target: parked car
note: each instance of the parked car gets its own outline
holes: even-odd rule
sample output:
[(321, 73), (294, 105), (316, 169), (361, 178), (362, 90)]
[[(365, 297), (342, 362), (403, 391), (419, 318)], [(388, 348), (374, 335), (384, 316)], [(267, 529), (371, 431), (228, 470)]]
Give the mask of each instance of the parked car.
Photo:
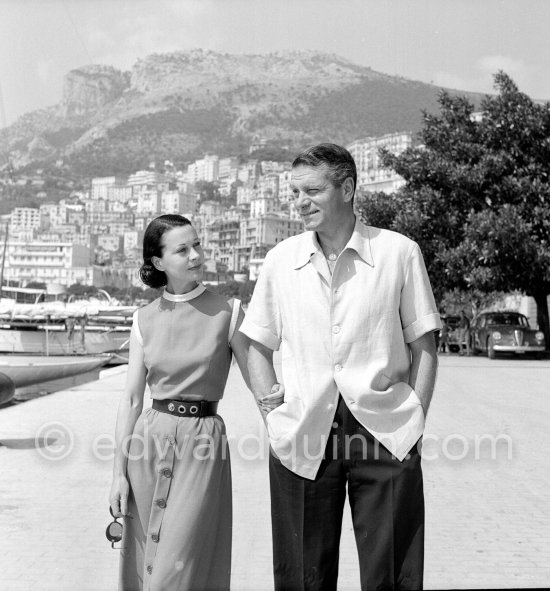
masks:
[(545, 350), (545, 341), (543, 332), (530, 328), (528, 320), (523, 314), (512, 311), (493, 311), (480, 313), (473, 321), (471, 325), (472, 351), (476, 353), (485, 353), (493, 360), (498, 353), (508, 353), (521, 354), (532, 353), (540, 357)]

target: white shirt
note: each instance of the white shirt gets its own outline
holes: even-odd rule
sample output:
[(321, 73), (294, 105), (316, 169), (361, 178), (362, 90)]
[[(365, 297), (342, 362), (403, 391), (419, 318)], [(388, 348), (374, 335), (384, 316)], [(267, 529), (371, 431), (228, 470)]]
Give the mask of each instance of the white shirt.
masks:
[(314, 232), (306, 232), (281, 242), (268, 253), (240, 331), (274, 351), (282, 344), (282, 378), (285, 388), (285, 402), (267, 415), (268, 432), (273, 449), (285, 466), (299, 475), (313, 480), (322, 460), (340, 393), (356, 419), (398, 459), (402, 461), (424, 431), (424, 415), (419, 398), (408, 383), (411, 360), (408, 344), (426, 333), (440, 328), (441, 324), (420, 250), (415, 242), (398, 233), (366, 226), (357, 219), (352, 237), (337, 259), (332, 276)]

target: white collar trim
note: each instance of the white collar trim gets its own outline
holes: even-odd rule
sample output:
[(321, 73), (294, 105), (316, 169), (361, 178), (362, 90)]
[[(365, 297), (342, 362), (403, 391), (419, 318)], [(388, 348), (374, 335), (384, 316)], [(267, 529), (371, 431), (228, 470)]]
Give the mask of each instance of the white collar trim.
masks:
[(206, 290), (205, 286), (201, 283), (195, 288), (191, 291), (183, 294), (174, 294), (167, 292), (166, 287), (163, 292), (162, 297), (169, 301), (176, 302), (186, 302), (194, 299), (202, 294)]

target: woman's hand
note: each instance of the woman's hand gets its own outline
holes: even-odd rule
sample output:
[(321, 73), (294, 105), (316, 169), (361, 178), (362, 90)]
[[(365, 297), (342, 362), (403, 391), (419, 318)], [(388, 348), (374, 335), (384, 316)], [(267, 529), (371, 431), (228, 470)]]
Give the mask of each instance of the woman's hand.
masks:
[(111, 490), (109, 497), (109, 502), (112, 512), (115, 517), (129, 516), (128, 511), (128, 506), (129, 484), (127, 478), (124, 476), (115, 476), (113, 479)]
[(269, 412), (281, 405), (284, 401), (284, 394), (285, 390), (283, 385), (277, 383), (272, 386), (270, 394), (267, 395), (257, 400), (258, 406), (263, 417), (265, 418)]

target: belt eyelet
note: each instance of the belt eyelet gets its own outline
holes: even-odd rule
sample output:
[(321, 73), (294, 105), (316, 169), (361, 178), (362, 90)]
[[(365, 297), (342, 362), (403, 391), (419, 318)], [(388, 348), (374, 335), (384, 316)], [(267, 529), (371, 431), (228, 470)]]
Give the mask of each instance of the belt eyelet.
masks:
[(178, 408), (178, 412), (181, 414), (185, 414), (187, 409), (186, 408), (184, 405), (180, 405)]
[(199, 411), (199, 407), (195, 405), (194, 405), (190, 407), (190, 412), (191, 414), (195, 414)]

